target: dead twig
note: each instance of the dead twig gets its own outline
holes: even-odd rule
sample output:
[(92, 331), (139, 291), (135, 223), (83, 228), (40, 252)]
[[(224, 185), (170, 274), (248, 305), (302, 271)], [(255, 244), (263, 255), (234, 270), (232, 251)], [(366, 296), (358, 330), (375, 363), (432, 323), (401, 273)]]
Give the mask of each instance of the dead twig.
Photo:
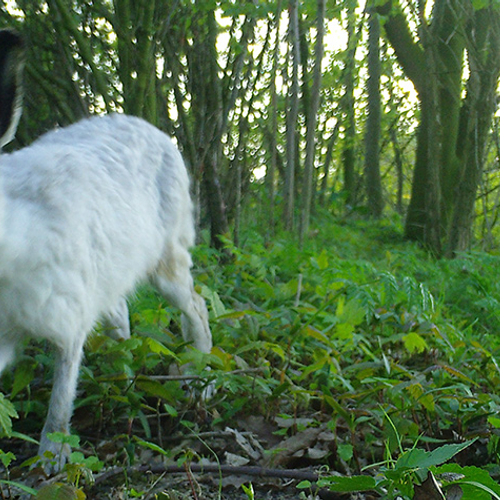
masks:
[[(287, 469), (276, 469), (257, 466), (237, 466), (210, 464), (209, 465), (191, 464), (188, 469), (193, 473), (221, 473), (225, 475), (244, 475), (262, 477), (269, 477), (285, 479), (306, 480), (313, 482), (317, 481), (319, 476), (316, 472), (309, 470)], [(169, 474), (186, 473), (186, 466), (162, 465), (154, 465), (152, 466), (144, 465), (132, 467), (114, 467), (100, 474), (95, 477), (95, 484), (103, 483), (113, 477), (124, 473), (128, 475), (135, 473)]]
[[(319, 478), (319, 474), (315, 471), (294, 469), (276, 469), (257, 466), (236, 466), (212, 464), (208, 465), (192, 464), (188, 466), (185, 464), (181, 466), (165, 465), (160, 465), (150, 466), (144, 465), (132, 467), (114, 467), (95, 477), (95, 486), (121, 474), (128, 476), (133, 473), (170, 474), (187, 474), (190, 483), (192, 488), (192, 473), (208, 474), (215, 473), (219, 475), (229, 475), (244, 476), (263, 477), (283, 479), (289, 479), (301, 481), (307, 480), (315, 484)], [(323, 500), (346, 500), (350, 498), (349, 493), (335, 492), (320, 488), (317, 492), (318, 497)]]

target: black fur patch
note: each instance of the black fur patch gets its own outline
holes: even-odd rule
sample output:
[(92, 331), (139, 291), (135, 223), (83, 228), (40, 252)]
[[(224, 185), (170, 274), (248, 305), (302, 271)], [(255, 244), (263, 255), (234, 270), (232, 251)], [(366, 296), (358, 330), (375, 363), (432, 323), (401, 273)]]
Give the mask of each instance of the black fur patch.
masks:
[(12, 30), (0, 30), (0, 138), (2, 138), (12, 125), (13, 120), (20, 111), (20, 94), (21, 74), (23, 63), (24, 44), (21, 36)]

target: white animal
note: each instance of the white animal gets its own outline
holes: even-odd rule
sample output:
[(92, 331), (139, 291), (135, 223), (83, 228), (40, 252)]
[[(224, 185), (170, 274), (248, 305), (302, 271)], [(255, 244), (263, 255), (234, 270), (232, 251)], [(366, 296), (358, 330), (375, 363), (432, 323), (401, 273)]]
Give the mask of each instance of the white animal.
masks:
[[(180, 154), (167, 135), (139, 118), (114, 114), (88, 119), (45, 135), (30, 146), (14, 153), (0, 155), (0, 372), (12, 361), (17, 345), (26, 337), (50, 340), (56, 347), (55, 375), (47, 418), (42, 433), (39, 453), (51, 452), (58, 458), (57, 469), (64, 464), (70, 451), (68, 447), (53, 443), (47, 436), (51, 432), (68, 432), (84, 343), (98, 320), (115, 325), (114, 336), (124, 338), (129, 336), (128, 311), (125, 298), (141, 280), (149, 279), (169, 302), (181, 310), (183, 337), (200, 350), (208, 353), (213, 345), (204, 300), (194, 290), (190, 269), (192, 262), (188, 249), (193, 245), (195, 235), (187, 172)], [(15, 121), (18, 99), (12, 89), (20, 69), (19, 55), (22, 42), (12, 31), (0, 31), (0, 94), (12, 92), (10, 96), (0, 101), (0, 133), (12, 134), (13, 125), (5, 117), (6, 112)]]

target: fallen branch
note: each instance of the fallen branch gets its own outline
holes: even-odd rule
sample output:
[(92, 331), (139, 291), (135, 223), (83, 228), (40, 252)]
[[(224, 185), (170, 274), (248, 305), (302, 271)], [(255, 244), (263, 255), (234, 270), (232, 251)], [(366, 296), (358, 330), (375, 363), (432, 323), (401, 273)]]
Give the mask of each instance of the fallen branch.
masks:
[[(228, 475), (243, 475), (263, 477), (269, 477), (285, 479), (306, 480), (313, 482), (317, 481), (319, 476), (316, 472), (307, 470), (289, 469), (277, 469), (254, 466), (237, 466), (210, 464), (209, 465), (191, 464), (188, 469), (194, 473), (214, 473)], [(156, 465), (152, 466), (143, 465), (134, 467), (114, 467), (96, 476), (95, 480), (95, 484), (99, 484), (115, 476), (125, 473), (129, 475), (137, 472), (141, 473), (166, 474), (186, 473), (186, 469), (184, 466), (164, 465)]]

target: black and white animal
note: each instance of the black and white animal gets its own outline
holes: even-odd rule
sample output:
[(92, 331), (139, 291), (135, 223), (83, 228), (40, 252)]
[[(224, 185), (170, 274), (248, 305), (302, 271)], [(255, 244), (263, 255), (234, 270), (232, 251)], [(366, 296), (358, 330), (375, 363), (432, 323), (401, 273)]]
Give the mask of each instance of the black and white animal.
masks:
[[(26, 337), (50, 340), (56, 347), (55, 375), (48, 413), (41, 437), (39, 453), (52, 452), (57, 458), (57, 469), (64, 465), (70, 451), (68, 447), (53, 443), (46, 435), (52, 432), (68, 433), (84, 344), (88, 335), (98, 321), (114, 325), (113, 336), (127, 338), (130, 334), (126, 298), (141, 280), (150, 280), (162, 295), (182, 312), (182, 328), (184, 339), (205, 353), (213, 347), (206, 306), (203, 300), (194, 290), (189, 249), (194, 243), (193, 207), (189, 192), (189, 178), (180, 154), (168, 136), (141, 119), (118, 114), (84, 120), (68, 127), (48, 133), (28, 147), (14, 153), (0, 155), (0, 372), (12, 361), (18, 344)], [(15, 32), (0, 30), (0, 133), (2, 146), (12, 138), (20, 115), (19, 81), (22, 68), (23, 42)]]

